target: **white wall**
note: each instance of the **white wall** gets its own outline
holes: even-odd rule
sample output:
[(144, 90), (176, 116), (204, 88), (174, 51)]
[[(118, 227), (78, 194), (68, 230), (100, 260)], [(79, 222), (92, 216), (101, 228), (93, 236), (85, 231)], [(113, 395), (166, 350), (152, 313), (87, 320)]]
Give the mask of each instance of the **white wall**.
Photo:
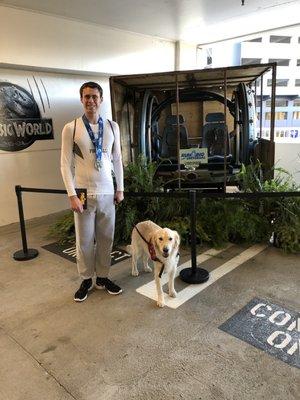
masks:
[(197, 63), (197, 45), (194, 43), (190, 43), (182, 41), (177, 41), (175, 45), (176, 52), (175, 69), (178, 70), (191, 70), (196, 69), (198, 68)]
[(112, 74), (127, 74), (149, 72), (154, 72), (174, 70), (175, 54), (175, 46), (173, 42), (136, 34), (114, 29), (62, 18), (14, 9), (0, 6), (0, 62), (4, 63), (35, 66), (49, 68), (68, 69), (82, 71), (95, 71)]
[(275, 167), (279, 167), (284, 169), (292, 175), (293, 179), (296, 183), (296, 184), (300, 185), (300, 143), (275, 143)]
[[(44, 117), (53, 119), (54, 131), (54, 140), (38, 141), (26, 149), (16, 152), (8, 152), (0, 150), (0, 226), (18, 221), (17, 203), (14, 188), (16, 184), (28, 187), (63, 189), (59, 166), (61, 131), (64, 124), (83, 112), (77, 91), (85, 80), (97, 80), (104, 88), (103, 112), (110, 118), (111, 112), (108, 79), (107, 74), (126, 74), (174, 70), (175, 54), (175, 44), (169, 41), (135, 34), (118, 30), (51, 16), (28, 12), (0, 6), (0, 80), (8, 81), (28, 88), (27, 78), (32, 84), (32, 89), (36, 90), (32, 80), (33, 74), (37, 80), (42, 79), (47, 88), (51, 102), (51, 109), (46, 109)], [(27, 219), (52, 213), (68, 207), (67, 199), (63, 195), (23, 193), (25, 219)], [(37, 67), (37, 71), (30, 71), (25, 68), (18, 70), (11, 68), (7, 69), (7, 65)], [(74, 74), (50, 73), (51, 68), (58, 70), (72, 70)], [(35, 91), (34, 96), (41, 110), (39, 95)], [(99, 72), (98, 77), (88, 73)]]

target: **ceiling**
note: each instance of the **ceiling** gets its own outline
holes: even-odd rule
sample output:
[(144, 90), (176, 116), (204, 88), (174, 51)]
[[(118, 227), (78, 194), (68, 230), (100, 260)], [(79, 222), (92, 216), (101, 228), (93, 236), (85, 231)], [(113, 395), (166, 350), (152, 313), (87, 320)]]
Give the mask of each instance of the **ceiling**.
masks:
[(93, 24), (110, 26), (114, 28), (171, 40), (183, 40), (203, 44), (285, 26), (300, 24), (300, 0), (244, 0), (245, 6), (241, 6), (242, 0), (50, 0), (0, 0), (1, 5), (88, 22)]

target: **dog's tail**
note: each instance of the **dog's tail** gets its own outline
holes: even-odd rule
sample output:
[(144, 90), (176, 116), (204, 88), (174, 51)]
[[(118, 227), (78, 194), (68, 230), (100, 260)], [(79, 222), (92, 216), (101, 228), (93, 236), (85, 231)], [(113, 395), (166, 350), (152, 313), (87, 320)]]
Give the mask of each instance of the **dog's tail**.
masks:
[(132, 255), (132, 245), (127, 245), (126, 248), (126, 252), (131, 255)]

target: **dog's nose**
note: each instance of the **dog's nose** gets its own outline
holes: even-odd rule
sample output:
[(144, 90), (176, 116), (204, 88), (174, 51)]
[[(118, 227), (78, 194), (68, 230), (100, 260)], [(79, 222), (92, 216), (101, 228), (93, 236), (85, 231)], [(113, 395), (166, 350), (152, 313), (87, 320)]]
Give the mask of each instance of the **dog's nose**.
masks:
[(164, 247), (163, 250), (164, 253), (168, 253), (169, 250), (168, 247)]

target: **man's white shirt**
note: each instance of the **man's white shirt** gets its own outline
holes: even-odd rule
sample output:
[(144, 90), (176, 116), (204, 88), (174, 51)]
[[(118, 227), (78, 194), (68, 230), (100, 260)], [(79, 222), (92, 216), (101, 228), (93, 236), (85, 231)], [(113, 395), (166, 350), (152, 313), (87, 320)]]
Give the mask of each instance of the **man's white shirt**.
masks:
[[(61, 172), (68, 196), (76, 195), (75, 188), (87, 188), (87, 195), (108, 194), (114, 194), (114, 189), (112, 175), (112, 168), (115, 175), (117, 188), (115, 189), (119, 191), (124, 191), (122, 158), (120, 140), (119, 126), (116, 122), (111, 121), (114, 133), (107, 118), (103, 120), (103, 140), (101, 166), (100, 170), (95, 169), (95, 149), (93, 144), (83, 122), (82, 118), (78, 118), (76, 122), (76, 130), (73, 142), (74, 120), (64, 126), (62, 133), (61, 168)], [(89, 124), (95, 135), (98, 135), (98, 124)], [(73, 145), (75, 142), (75, 147), (73, 153)]]

